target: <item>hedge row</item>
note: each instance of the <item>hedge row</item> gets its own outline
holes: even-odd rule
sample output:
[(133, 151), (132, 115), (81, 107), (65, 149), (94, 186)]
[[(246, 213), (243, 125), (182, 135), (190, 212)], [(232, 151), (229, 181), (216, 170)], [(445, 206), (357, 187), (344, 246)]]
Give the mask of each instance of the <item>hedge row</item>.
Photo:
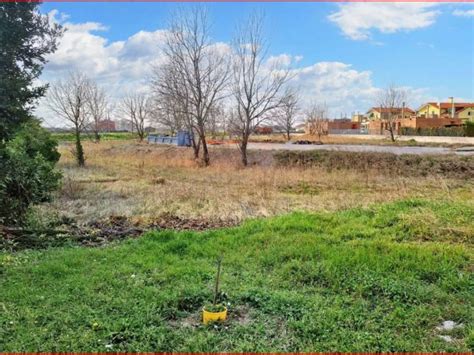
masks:
[(396, 174), (399, 176), (424, 176), (435, 175), (450, 178), (459, 178), (474, 179), (474, 157), (470, 156), (465, 156), (447, 155), (443, 156), (425, 155), (408, 155), (410, 154), (399, 155), (388, 153), (356, 152), (326, 151), (313, 150), (315, 151), (281, 151), (274, 154), (276, 165), (284, 166), (319, 167), (329, 170), (338, 170), (375, 171), (386, 174)]

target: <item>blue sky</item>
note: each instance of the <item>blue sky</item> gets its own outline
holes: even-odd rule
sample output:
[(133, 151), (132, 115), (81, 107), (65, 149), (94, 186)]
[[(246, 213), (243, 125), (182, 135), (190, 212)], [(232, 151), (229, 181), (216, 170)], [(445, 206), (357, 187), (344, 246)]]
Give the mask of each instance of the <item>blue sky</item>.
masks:
[[(338, 116), (340, 112), (366, 111), (376, 90), (393, 83), (411, 90), (410, 104), (415, 107), (425, 100), (445, 100), (450, 96), (474, 102), (474, 6), (470, 4), (453, 4), (420, 3), (416, 4), (376, 3), (235, 3), (206, 3), (213, 23), (213, 38), (218, 42), (229, 43), (237, 25), (256, 9), (265, 13), (265, 29), (270, 54), (275, 56), (286, 55), (292, 58), (292, 66), (301, 70), (298, 77), (305, 92), (307, 101), (323, 101), (328, 103), (333, 114)], [(43, 13), (54, 13), (55, 20), (72, 28), (67, 37), (63, 38), (65, 50), (61, 49), (51, 57), (51, 63), (46, 68), (44, 80), (54, 80), (63, 76), (67, 70), (73, 70), (90, 60), (95, 67), (90, 71), (119, 98), (120, 83), (144, 85), (146, 72), (133, 67), (134, 63), (143, 69), (144, 63), (153, 60), (150, 48), (154, 43), (149, 36), (159, 30), (164, 30), (171, 11), (177, 7), (193, 6), (189, 4), (148, 2), (142, 3), (63, 3), (47, 2), (41, 6)], [(72, 53), (79, 43), (78, 49), (85, 57)], [(124, 51), (128, 47), (126, 56), (117, 52)], [(126, 72), (119, 68), (128, 67)], [(331, 81), (341, 83), (332, 85)]]

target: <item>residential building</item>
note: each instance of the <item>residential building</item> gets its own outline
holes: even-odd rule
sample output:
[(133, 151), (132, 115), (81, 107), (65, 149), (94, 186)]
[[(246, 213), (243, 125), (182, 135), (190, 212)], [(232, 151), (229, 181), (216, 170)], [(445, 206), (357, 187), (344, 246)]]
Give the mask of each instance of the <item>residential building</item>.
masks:
[[(339, 134), (356, 133), (360, 133), (361, 123), (357, 122), (352, 122), (351, 119), (344, 118), (342, 119), (325, 119), (317, 122), (307, 121), (305, 125), (305, 133), (310, 135), (317, 131), (322, 131), (326, 134)], [(315, 125), (317, 127), (315, 130)]]
[[(402, 128), (422, 129), (433, 128), (437, 128), (458, 126), (462, 126), (462, 120), (457, 118), (441, 117), (436, 118), (416, 117), (401, 119), (397, 119), (392, 122), (396, 134), (400, 134)], [(389, 127), (390, 122), (383, 120), (368, 121), (368, 132), (371, 134), (384, 134)]]
[(296, 124), (294, 128), (296, 133), (303, 133), (305, 132), (306, 124), (307, 123), (300, 123)]
[(409, 118), (415, 115), (415, 111), (408, 107), (393, 108), (373, 107), (367, 112), (366, 116), (369, 121), (385, 120), (389, 118), (390, 115), (394, 115), (397, 116), (392, 118), (396, 119)]
[(460, 119), (463, 121), (469, 120), (470, 121), (474, 121), (474, 103), (467, 106), (465, 108), (457, 110), (456, 115), (458, 116), (456, 117)]
[(361, 123), (365, 121), (367, 119), (365, 115), (361, 114), (356, 113), (358, 114), (353, 114), (351, 120), (352, 122), (356, 122)]
[(132, 131), (133, 133), (133, 125), (131, 121), (126, 119), (123, 119), (116, 122), (116, 130), (119, 131)]
[(99, 121), (97, 125), (97, 127), (98, 131), (103, 132), (111, 132), (116, 130), (116, 125), (115, 121), (108, 119), (104, 119), (106, 120)]
[(421, 106), (418, 110), (418, 116), (428, 118), (448, 117), (455, 118), (468, 119), (473, 117), (474, 113), (474, 103), (456, 103), (452, 100), (451, 102), (428, 102)]
[(273, 128), (269, 126), (258, 126), (254, 128), (254, 133), (259, 135), (272, 134), (273, 132)]

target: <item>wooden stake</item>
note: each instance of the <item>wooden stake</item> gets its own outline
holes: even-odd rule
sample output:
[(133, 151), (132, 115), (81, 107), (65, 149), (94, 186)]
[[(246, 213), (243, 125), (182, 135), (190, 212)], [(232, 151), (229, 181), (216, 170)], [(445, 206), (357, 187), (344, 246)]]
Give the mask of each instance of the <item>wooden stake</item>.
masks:
[(219, 288), (220, 277), (221, 267), (222, 258), (221, 256), (218, 260), (217, 267), (217, 271), (215, 283), (215, 289), (213, 305), (215, 306), (216, 305)]

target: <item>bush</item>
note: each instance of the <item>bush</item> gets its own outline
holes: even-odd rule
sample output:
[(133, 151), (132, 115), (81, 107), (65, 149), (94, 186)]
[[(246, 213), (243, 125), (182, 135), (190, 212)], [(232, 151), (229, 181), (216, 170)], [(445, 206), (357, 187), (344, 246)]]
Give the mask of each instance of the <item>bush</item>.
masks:
[(461, 126), (457, 127), (449, 127), (427, 128), (419, 128), (401, 127), (401, 135), (414, 136), (450, 136), (461, 137), (465, 135), (465, 128)]
[(35, 120), (32, 120), (22, 126), (20, 130), (9, 144), (12, 149), (19, 150), (23, 150), (30, 158), (34, 158), (38, 152), (49, 162), (55, 163), (59, 160), (60, 156), (59, 152), (57, 150), (57, 141), (53, 138), (49, 132), (41, 127), (39, 122)]
[(465, 127), (464, 126), (465, 132), (465, 136), (468, 137), (474, 137), (474, 121), (467, 121)]
[(372, 170), (376, 170), (380, 173), (385, 174), (394, 174), (402, 176), (418, 176), (437, 175), (449, 178), (453, 178), (474, 179), (474, 158), (470, 156), (462, 156), (448, 155), (444, 156), (414, 155), (407, 154), (399, 155), (388, 153), (354, 152), (332, 151), (281, 151), (274, 154), (277, 165), (284, 166), (318, 167), (330, 170), (355, 170), (365, 172)]
[(22, 223), (31, 204), (43, 202), (49, 200), (51, 192), (58, 187), (61, 175), (54, 167), (59, 158), (59, 154), (56, 149), (56, 144), (47, 131), (42, 128), (37, 121), (30, 121), (23, 125), (13, 138), (0, 148), (0, 224), (15, 225)]

